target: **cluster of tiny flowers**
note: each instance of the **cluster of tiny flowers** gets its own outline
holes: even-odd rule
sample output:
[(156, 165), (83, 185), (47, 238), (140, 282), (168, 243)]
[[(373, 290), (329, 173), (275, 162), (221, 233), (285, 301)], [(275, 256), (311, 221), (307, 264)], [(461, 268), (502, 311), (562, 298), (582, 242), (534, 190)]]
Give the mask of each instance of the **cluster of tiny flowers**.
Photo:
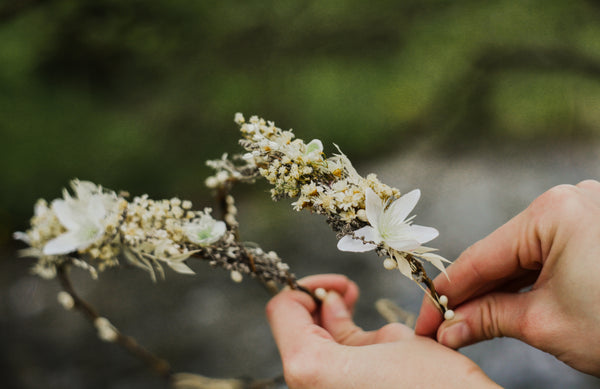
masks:
[(135, 197), (128, 205), (119, 229), (124, 257), (131, 263), (148, 270), (154, 276), (154, 271), (163, 272), (160, 263), (165, 263), (175, 271), (186, 274), (195, 273), (183, 262), (199, 249), (194, 244), (201, 246), (214, 243), (226, 233), (224, 223), (214, 220), (210, 215), (210, 208), (202, 211), (193, 211), (191, 202), (187, 200), (182, 201), (178, 198), (173, 198), (169, 200), (150, 200), (147, 195)]
[(177, 198), (166, 200), (152, 200), (146, 195), (135, 197), (130, 203), (122, 196), (87, 181), (72, 180), (71, 184), (74, 196), (65, 190), (62, 199), (56, 199), (49, 205), (44, 199), (37, 202), (29, 231), (15, 233), (14, 237), (27, 243), (30, 247), (21, 251), (23, 255), (39, 258), (32, 271), (45, 278), (56, 277), (58, 266), (68, 263), (89, 271), (95, 279), (99, 270), (120, 265), (121, 260), (147, 270), (155, 281), (157, 273), (164, 277), (163, 264), (182, 274), (195, 274), (185, 261), (193, 255), (208, 261), (213, 266), (228, 269), (234, 281), (241, 281), (245, 273), (265, 281), (275, 281), (286, 284), (294, 281), (293, 275), (288, 273), (289, 267), (273, 252), (265, 252), (256, 246), (248, 247), (236, 239), (235, 234), (226, 226), (237, 227), (236, 212), (233, 196), (225, 196), (227, 223), (213, 219), (210, 208), (195, 212), (190, 201)]
[[(374, 173), (364, 177), (357, 173), (350, 161), (336, 145), (338, 153), (326, 159), (321, 140), (315, 139), (307, 143), (296, 138), (291, 130), (285, 131), (275, 126), (273, 122), (254, 116), (247, 120), (239, 112), (234, 119), (239, 126), (242, 136), (240, 143), (247, 153), (230, 160), (226, 155), (220, 160), (208, 162), (217, 172), (206, 181), (211, 188), (218, 188), (227, 185), (232, 181), (250, 181), (262, 176), (272, 185), (271, 194), (273, 199), (294, 198), (293, 208), (298, 211), (305, 209), (318, 214), (326, 215), (329, 224), (339, 237), (338, 248), (343, 251), (363, 252), (373, 250), (385, 257), (384, 266), (388, 269), (398, 269), (404, 275), (418, 283), (428, 280), (420, 261), (428, 261), (444, 273), (444, 258), (433, 253), (434, 249), (421, 245), (437, 237), (438, 233), (434, 228), (412, 224), (413, 217), (408, 217), (420, 197), (420, 190), (415, 190), (401, 196), (399, 191), (380, 182)], [(242, 164), (235, 164), (236, 160), (244, 160)]]
[(50, 207), (45, 200), (37, 200), (29, 231), (15, 233), (15, 237), (27, 243), (30, 247), (22, 251), (22, 255), (37, 257), (38, 261), (32, 270), (42, 277), (51, 278), (56, 275), (56, 267), (66, 262), (88, 269), (94, 276), (96, 267), (100, 270), (119, 265), (120, 258), (124, 258), (130, 262), (149, 271), (154, 279), (156, 269), (162, 273), (162, 263), (181, 273), (194, 273), (183, 261), (203, 246), (217, 242), (225, 233), (225, 223), (214, 220), (210, 215), (210, 209), (191, 211), (192, 203), (176, 198), (156, 201), (149, 199), (147, 195), (135, 198), (129, 203), (124, 197), (87, 181), (72, 180), (71, 184), (75, 197), (65, 190), (62, 199), (53, 200)]
[[(234, 117), (243, 137), (240, 142), (247, 152), (241, 156), (234, 156), (231, 161), (226, 154), (220, 160), (208, 161), (208, 165), (216, 169), (216, 174), (205, 181), (209, 187), (216, 188), (232, 181), (249, 181), (261, 176), (274, 186), (271, 190), (272, 199), (296, 198), (292, 205), (296, 211), (307, 209), (316, 213), (326, 215), (334, 230), (342, 236), (367, 224), (364, 201), (366, 188), (371, 188), (384, 198), (392, 198), (399, 195), (399, 191), (380, 182), (373, 173), (364, 179), (356, 171), (349, 160), (341, 151), (329, 158), (325, 158), (322, 142), (316, 139), (306, 143), (301, 139), (296, 139), (291, 130), (283, 131), (272, 122), (253, 116), (247, 122), (240, 112)], [(233, 162), (243, 160), (242, 165)]]

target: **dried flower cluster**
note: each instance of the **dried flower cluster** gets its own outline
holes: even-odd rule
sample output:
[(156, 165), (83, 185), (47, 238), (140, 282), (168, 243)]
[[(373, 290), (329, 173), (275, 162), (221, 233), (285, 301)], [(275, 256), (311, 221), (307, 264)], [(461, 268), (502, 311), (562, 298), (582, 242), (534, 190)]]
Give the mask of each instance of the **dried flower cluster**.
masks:
[[(146, 195), (136, 197), (130, 202), (123, 196), (86, 181), (73, 180), (71, 184), (74, 194), (64, 191), (63, 198), (54, 200), (49, 207), (45, 199), (37, 202), (29, 231), (15, 233), (15, 237), (27, 243), (30, 247), (22, 251), (23, 255), (37, 257), (38, 261), (32, 271), (45, 278), (55, 278), (58, 266), (68, 263), (87, 269), (95, 279), (98, 270), (118, 266), (122, 261), (146, 269), (155, 280), (157, 273), (164, 277), (163, 264), (180, 273), (194, 274), (193, 270), (185, 263), (192, 256), (208, 260), (211, 265), (229, 270), (234, 281), (241, 281), (243, 274), (251, 274), (266, 282), (272, 280), (288, 284), (293, 277), (288, 273), (288, 268), (274, 252), (266, 253), (258, 247), (248, 247), (237, 240), (234, 233), (227, 229), (225, 222), (213, 219), (210, 208), (195, 212), (190, 201), (173, 198), (169, 200), (152, 200)], [(234, 199), (229, 196), (227, 219), (236, 225)]]
[(338, 153), (328, 158), (324, 156), (322, 141), (315, 139), (307, 143), (296, 138), (291, 130), (283, 131), (272, 122), (253, 116), (247, 121), (239, 112), (235, 117), (235, 122), (239, 125), (242, 136), (240, 143), (247, 153), (230, 158), (225, 154), (222, 159), (207, 162), (217, 173), (206, 180), (207, 186), (214, 188), (224, 187), (235, 181), (253, 182), (257, 177), (263, 177), (272, 185), (271, 194), (273, 199), (294, 198), (293, 208), (298, 211), (306, 209), (314, 213), (325, 215), (329, 224), (339, 237), (338, 248), (344, 251), (362, 252), (373, 250), (385, 258), (384, 265), (387, 269), (399, 269), (401, 273), (419, 283), (425, 282), (431, 291), (434, 298), (442, 310), (446, 309), (439, 301), (420, 261), (428, 261), (444, 273), (445, 258), (433, 253), (434, 249), (422, 245), (438, 236), (437, 229), (412, 224), (413, 217), (408, 217), (420, 197), (420, 192), (416, 190), (401, 196), (399, 190), (381, 183), (375, 174), (370, 174), (365, 178), (359, 175), (345, 154), (336, 146)]
[[(206, 180), (209, 185), (214, 187), (228, 180), (250, 180), (262, 175), (273, 187), (271, 191), (272, 199), (297, 198), (292, 204), (295, 210), (307, 209), (315, 213), (326, 215), (329, 223), (341, 238), (338, 246), (345, 251), (366, 251), (376, 249), (381, 254), (394, 255), (397, 263), (406, 253), (432, 262), (443, 271), (442, 257), (430, 253), (433, 249), (420, 246), (439, 235), (435, 228), (412, 225), (412, 218), (407, 218), (419, 199), (420, 193), (417, 189), (401, 197), (399, 190), (381, 183), (374, 173), (364, 178), (358, 174), (347, 157), (338, 149), (339, 153), (329, 158), (325, 158), (321, 141), (316, 139), (306, 143), (301, 139), (296, 139), (291, 130), (283, 131), (272, 123), (253, 115), (247, 122), (239, 112), (235, 118), (243, 137), (239, 143), (248, 151), (240, 158), (246, 162), (238, 167), (225, 156), (219, 161), (209, 161), (209, 165), (217, 169), (216, 175)], [(402, 272), (410, 277), (411, 273)]]

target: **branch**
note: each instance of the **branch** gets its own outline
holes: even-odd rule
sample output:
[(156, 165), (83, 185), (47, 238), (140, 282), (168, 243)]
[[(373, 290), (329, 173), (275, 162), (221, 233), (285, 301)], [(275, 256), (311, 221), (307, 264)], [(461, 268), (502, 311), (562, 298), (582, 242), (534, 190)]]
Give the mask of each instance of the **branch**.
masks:
[[(156, 356), (144, 348), (133, 338), (123, 334), (117, 329), (111, 326), (111, 331), (114, 331), (114, 337), (109, 338), (126, 350), (135, 357), (141, 360), (156, 374), (169, 381), (171, 386), (175, 389), (273, 389), (284, 383), (283, 376), (265, 379), (259, 379), (249, 378), (245, 379), (213, 378), (191, 373), (173, 373), (168, 362)], [(76, 292), (69, 277), (67, 265), (62, 265), (57, 268), (57, 276), (64, 291), (70, 295), (73, 300), (73, 308), (77, 310), (97, 328), (99, 320), (104, 319), (92, 305), (81, 298)], [(312, 292), (296, 283), (295, 279), (290, 277), (290, 287), (306, 292), (315, 298)]]
[[(134, 338), (123, 334), (115, 328), (113, 328), (116, 334), (114, 342), (142, 361), (152, 370), (160, 376), (166, 379), (170, 378), (172, 374), (170, 366), (168, 362), (156, 356), (138, 344)], [(95, 308), (79, 297), (72, 285), (71, 281), (68, 274), (68, 268), (64, 265), (60, 265), (57, 270), (57, 275), (63, 289), (73, 298), (74, 304), (73, 308), (81, 312), (95, 327), (101, 317)]]
[(380, 299), (375, 302), (375, 307), (379, 314), (389, 323), (401, 323), (409, 327), (414, 329), (416, 321), (416, 316), (415, 314), (404, 309), (395, 304), (394, 302), (388, 299)]

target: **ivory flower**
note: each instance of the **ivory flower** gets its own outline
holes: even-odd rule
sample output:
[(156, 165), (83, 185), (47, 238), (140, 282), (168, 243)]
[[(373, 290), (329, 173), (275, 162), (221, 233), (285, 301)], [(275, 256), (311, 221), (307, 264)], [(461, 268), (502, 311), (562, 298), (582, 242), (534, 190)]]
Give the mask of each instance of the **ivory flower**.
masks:
[(45, 255), (60, 255), (87, 248), (102, 237), (105, 233), (107, 217), (114, 212), (117, 202), (117, 197), (107, 193), (102, 193), (102, 189), (89, 182), (74, 180), (72, 186), (77, 197), (73, 199), (65, 189), (63, 199), (57, 199), (52, 202), (51, 208), (61, 224), (66, 228), (66, 232), (47, 242), (42, 250)]
[(226, 224), (222, 221), (217, 221), (209, 215), (203, 214), (200, 218), (188, 223), (182, 227), (189, 241), (200, 246), (204, 246), (209, 245), (219, 240), (226, 232)]
[(337, 246), (340, 251), (363, 252), (374, 250), (381, 244), (397, 251), (402, 252), (412, 251), (438, 236), (438, 231), (434, 228), (411, 224), (412, 217), (407, 219), (408, 215), (414, 208), (420, 197), (420, 192), (417, 188), (387, 205), (371, 188), (367, 188), (366, 193), (365, 208), (367, 219), (370, 225), (357, 230), (351, 235), (347, 235), (340, 239)]

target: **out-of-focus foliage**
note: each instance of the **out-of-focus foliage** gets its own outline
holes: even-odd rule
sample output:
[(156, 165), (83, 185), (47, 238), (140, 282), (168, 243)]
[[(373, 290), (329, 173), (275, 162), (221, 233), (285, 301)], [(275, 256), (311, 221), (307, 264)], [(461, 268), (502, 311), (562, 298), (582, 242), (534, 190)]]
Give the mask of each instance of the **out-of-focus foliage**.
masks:
[(115, 189), (123, 188), (156, 196), (178, 195), (195, 198), (207, 195), (201, 184), (208, 171), (202, 161), (236, 149), (237, 132), (231, 118), (236, 111), (268, 117), (284, 128), (295, 127), (302, 138), (320, 137), (327, 146), (336, 141), (352, 158), (372, 156), (384, 150), (397, 153), (410, 146), (413, 139), (428, 137), (446, 151), (494, 142), (593, 136), (600, 131), (600, 4), (590, 0), (467, 1), (419, 0), (367, 2), (361, 1), (127, 1), (24, 0), (5, 2), (0, 6), (0, 183), (0, 227), (3, 237), (16, 228), (22, 228), (37, 197), (53, 198), (72, 176), (96, 181)]

